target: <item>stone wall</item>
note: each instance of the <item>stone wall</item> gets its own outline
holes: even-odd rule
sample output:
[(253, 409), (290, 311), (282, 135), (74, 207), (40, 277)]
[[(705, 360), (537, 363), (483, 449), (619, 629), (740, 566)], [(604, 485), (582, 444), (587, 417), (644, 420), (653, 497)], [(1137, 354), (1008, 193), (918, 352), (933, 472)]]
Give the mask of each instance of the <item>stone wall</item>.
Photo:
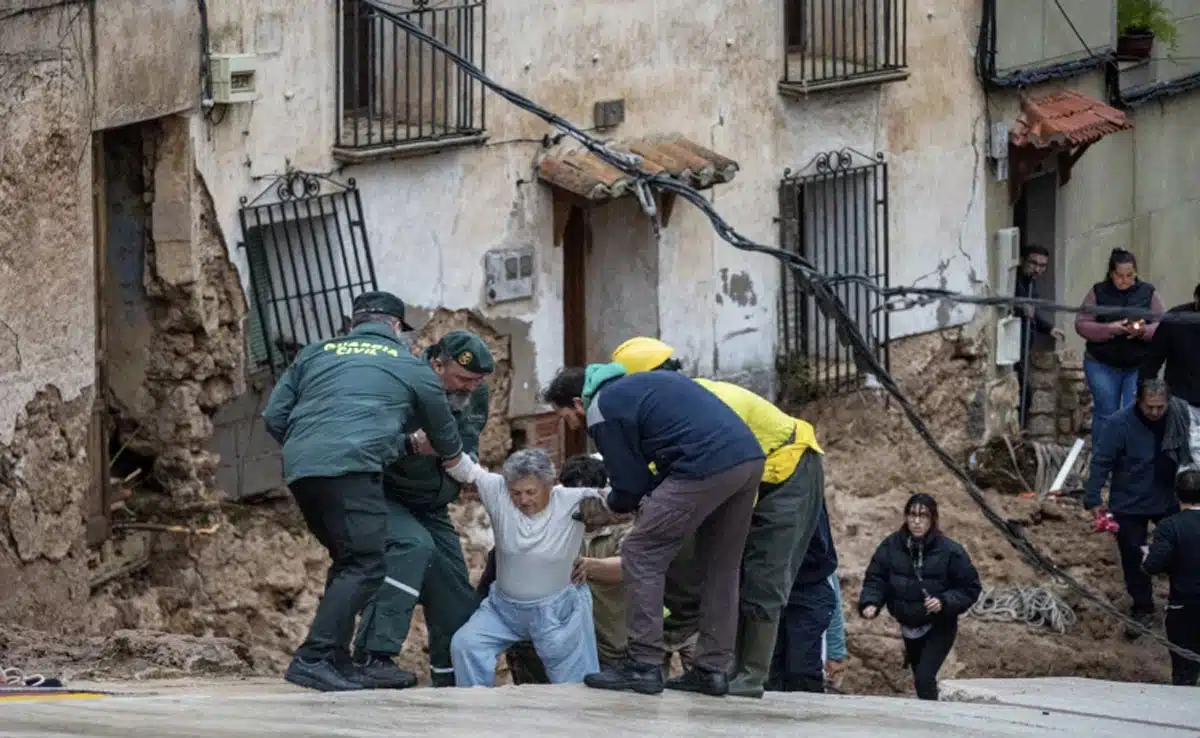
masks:
[(1091, 400), (1084, 376), (1081, 357), (1077, 352), (1070, 350), (1055, 351), (1034, 349), (1030, 378), (1033, 388), (1028, 416), (1028, 435), (1031, 440), (1071, 444), (1075, 438), (1088, 435), (1091, 427)]

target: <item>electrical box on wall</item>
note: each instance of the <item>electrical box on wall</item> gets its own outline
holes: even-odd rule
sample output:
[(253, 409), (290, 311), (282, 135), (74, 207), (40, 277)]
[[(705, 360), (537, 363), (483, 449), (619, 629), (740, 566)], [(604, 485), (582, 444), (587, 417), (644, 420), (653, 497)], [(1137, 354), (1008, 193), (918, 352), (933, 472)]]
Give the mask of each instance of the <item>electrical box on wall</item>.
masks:
[(494, 250), (485, 254), (486, 298), (488, 304), (492, 304), (532, 298), (534, 293), (534, 249), (530, 247)]
[(625, 99), (594, 102), (594, 124), (596, 128), (602, 129), (615, 127), (625, 121)]
[(257, 99), (256, 84), (256, 68), (257, 56), (250, 54), (210, 54), (209, 72), (212, 80), (212, 101), (216, 104), (232, 104), (253, 102)]

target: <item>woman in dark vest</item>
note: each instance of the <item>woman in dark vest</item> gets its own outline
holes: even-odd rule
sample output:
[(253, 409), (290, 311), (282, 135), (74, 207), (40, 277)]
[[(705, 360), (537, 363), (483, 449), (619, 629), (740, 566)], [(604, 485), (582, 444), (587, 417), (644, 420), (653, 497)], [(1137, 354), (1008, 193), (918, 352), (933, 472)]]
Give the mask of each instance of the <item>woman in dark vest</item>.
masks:
[[(1080, 313), (1075, 320), (1076, 331), (1086, 342), (1084, 365), (1086, 380), (1093, 398), (1092, 440), (1094, 445), (1108, 418), (1119, 410), (1133, 404), (1138, 380), (1138, 368), (1148, 355), (1149, 343), (1158, 324), (1138, 318), (1123, 318), (1109, 315), (1097, 316)], [(1136, 258), (1129, 251), (1118, 248), (1111, 251), (1106, 279), (1095, 284), (1083, 301), (1084, 308), (1091, 305), (1136, 308), (1162, 314), (1164, 306), (1153, 285), (1138, 279)]]

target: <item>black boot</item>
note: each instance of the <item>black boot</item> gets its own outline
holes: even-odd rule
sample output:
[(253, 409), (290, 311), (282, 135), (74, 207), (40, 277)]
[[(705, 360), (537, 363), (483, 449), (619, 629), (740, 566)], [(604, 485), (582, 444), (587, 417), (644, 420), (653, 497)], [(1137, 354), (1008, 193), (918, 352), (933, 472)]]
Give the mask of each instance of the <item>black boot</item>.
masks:
[(325, 692), (362, 690), (363, 686), (355, 681), (348, 679), (337, 666), (332, 659), (323, 659), (315, 661), (306, 661), (296, 656), (289, 666), (284, 676), (285, 680), (299, 686)]
[(665, 685), (667, 689), (682, 691), (694, 692), (711, 696), (725, 696), (729, 691), (728, 677), (725, 673), (717, 671), (710, 671), (698, 666), (677, 677), (668, 680)]
[(350, 678), (368, 689), (405, 689), (417, 685), (417, 676), (411, 672), (400, 668), (393, 662), (391, 655), (381, 654), (369, 654), (354, 665), (356, 674)]
[(455, 672), (431, 672), (431, 685), (436, 688), (456, 687), (456, 679)]
[(660, 694), (664, 687), (663, 676), (661, 666), (656, 664), (642, 664), (626, 658), (619, 665), (602, 667), (601, 672), (585, 675), (584, 684), (592, 688), (617, 691), (631, 691), (647, 695)]

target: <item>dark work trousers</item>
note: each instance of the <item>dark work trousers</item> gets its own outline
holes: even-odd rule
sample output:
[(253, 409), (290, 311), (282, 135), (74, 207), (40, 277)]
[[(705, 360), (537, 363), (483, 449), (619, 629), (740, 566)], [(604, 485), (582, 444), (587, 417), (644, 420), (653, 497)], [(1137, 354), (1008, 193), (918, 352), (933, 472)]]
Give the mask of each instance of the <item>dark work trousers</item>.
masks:
[(818, 521), (824, 500), (823, 456), (810, 449), (804, 453), (792, 475), (780, 485), (761, 486), (752, 516), (742, 561), (740, 608), (742, 617), (778, 623), (803, 561)]
[(428, 638), (431, 669), (434, 674), (453, 674), (450, 652), (450, 641), (456, 631), (467, 622), (477, 607), (459, 537), (445, 508), (430, 510), (410, 509), (398, 500), (385, 496), (388, 513), (387, 530), (384, 541), (384, 580), (363, 612), (355, 643), (356, 651), (392, 656), (399, 654), (409, 633), (414, 607), (419, 603), (423, 606)]
[(296, 653), (297, 657), (310, 661), (329, 659), (336, 661), (347, 659), (356, 617), (371, 598), (384, 576), (383, 545), (387, 519), (380, 474), (357, 473), (334, 477), (309, 477), (296, 480), (289, 485), (310, 531), (328, 551), (332, 561), (327, 577), (325, 589), (317, 608), (308, 636)]
[(822, 657), (825, 632), (829, 627), (837, 602), (828, 578), (816, 582), (796, 587), (794, 600), (800, 604), (788, 604), (783, 610), (771, 665), (770, 676), (766, 686), (768, 690), (783, 691), (824, 692), (824, 663)]
[[(1178, 646), (1196, 653), (1200, 653), (1200, 606), (1169, 606), (1165, 618), (1165, 629), (1168, 640)], [(1200, 679), (1200, 664), (1171, 653), (1172, 673), (1173, 684), (1177, 686), (1197, 686)]]
[(703, 572), (695, 665), (710, 671), (728, 672), (735, 644), (738, 612), (740, 566), (755, 497), (764, 466), (763, 459), (755, 459), (699, 481), (668, 476), (642, 504), (634, 524), (622, 547), (622, 572), (625, 589), (629, 657), (640, 664), (658, 667), (664, 662), (663, 609), (665, 583), (668, 569), (688, 536), (696, 536), (696, 566)]
[[(1028, 426), (1028, 415), (1031, 404), (1033, 386), (1031, 376), (1026, 382), (1026, 365), (1030, 358), (1023, 353), (1021, 359), (1014, 366), (1020, 391), (1018, 409), (1018, 418), (1020, 422), (1020, 430), (1025, 431)], [(1030, 374), (1033, 368), (1030, 367)]]
[(957, 634), (957, 619), (935, 623), (932, 629), (921, 637), (915, 639), (903, 638), (907, 663), (911, 668), (918, 698), (922, 700), (938, 701), (937, 674), (951, 651)]
[(1152, 578), (1142, 570), (1143, 553), (1141, 547), (1148, 543), (1149, 523), (1157, 523), (1167, 515), (1150, 516), (1118, 514), (1114, 512), (1113, 516), (1119, 527), (1116, 538), (1123, 571), (1126, 589), (1132, 600), (1132, 612), (1136, 615), (1154, 613)]

